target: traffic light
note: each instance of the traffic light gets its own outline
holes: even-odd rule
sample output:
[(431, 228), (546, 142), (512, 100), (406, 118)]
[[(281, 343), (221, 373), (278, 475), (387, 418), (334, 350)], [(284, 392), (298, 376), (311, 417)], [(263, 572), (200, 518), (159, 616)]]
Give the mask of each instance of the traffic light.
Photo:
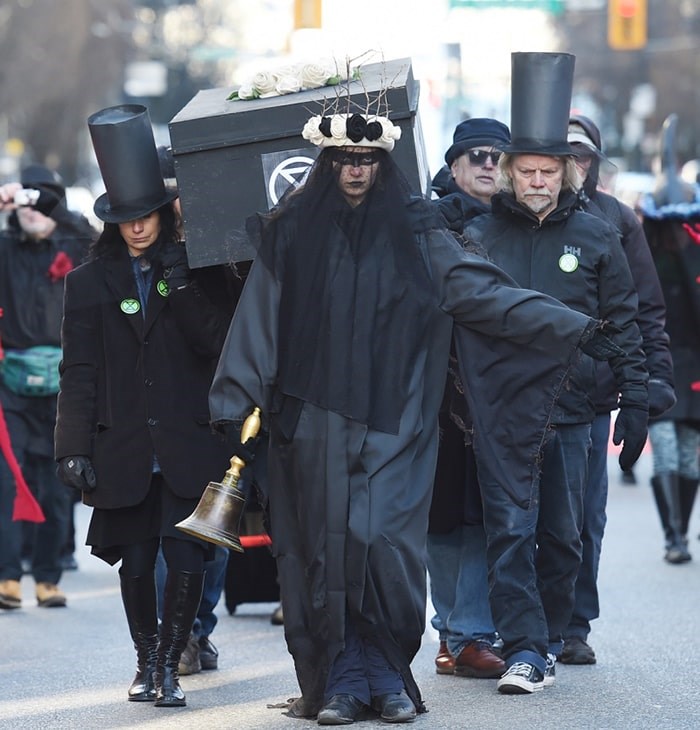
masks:
[(635, 50), (643, 48), (647, 41), (647, 0), (608, 0), (608, 43), (611, 48), (617, 50)]
[(294, 29), (307, 28), (322, 28), (322, 0), (295, 0), (294, 5)]

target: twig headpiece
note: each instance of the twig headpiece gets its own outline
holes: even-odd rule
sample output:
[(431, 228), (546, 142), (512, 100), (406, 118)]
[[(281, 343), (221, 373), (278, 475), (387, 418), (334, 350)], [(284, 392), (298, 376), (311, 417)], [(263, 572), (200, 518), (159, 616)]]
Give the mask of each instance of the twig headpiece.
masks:
[[(381, 90), (372, 96), (364, 85), (357, 59), (346, 59), (346, 70), (342, 77), (348, 81), (335, 86), (336, 98), (329, 105), (326, 100), (322, 113), (312, 116), (306, 123), (302, 131), (303, 138), (320, 147), (362, 146), (379, 148), (389, 151), (393, 150), (395, 142), (401, 137), (401, 129), (388, 118), (389, 111), (386, 96), (393, 83), (383, 79)], [(348, 83), (353, 80), (357, 80), (363, 85), (365, 100), (364, 105), (352, 99)]]

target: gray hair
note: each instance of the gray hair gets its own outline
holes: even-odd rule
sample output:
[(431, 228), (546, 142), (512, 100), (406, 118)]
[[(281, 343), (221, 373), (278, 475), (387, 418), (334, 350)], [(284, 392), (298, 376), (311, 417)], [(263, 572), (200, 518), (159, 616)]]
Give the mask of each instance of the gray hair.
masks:
[[(564, 161), (564, 174), (562, 182), (562, 191), (566, 190), (570, 190), (577, 193), (583, 183), (583, 179), (575, 163), (575, 157), (570, 155), (552, 156), (555, 159), (559, 159)], [(510, 173), (511, 167), (516, 157), (526, 154), (531, 154), (535, 155), (540, 153), (533, 152), (531, 153), (503, 153), (500, 158), (498, 165), (499, 175), (497, 181), (497, 188), (513, 194), (512, 176)]]

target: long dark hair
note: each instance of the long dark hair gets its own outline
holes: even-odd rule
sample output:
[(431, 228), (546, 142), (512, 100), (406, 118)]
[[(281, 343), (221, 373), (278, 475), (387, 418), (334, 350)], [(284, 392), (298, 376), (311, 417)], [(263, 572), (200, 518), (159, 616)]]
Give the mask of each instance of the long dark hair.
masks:
[[(105, 223), (102, 232), (95, 242), (89, 247), (88, 260), (94, 260), (100, 258), (112, 257), (122, 250), (125, 243), (117, 223)], [(157, 209), (160, 219), (161, 229), (157, 240), (148, 250), (147, 257), (152, 256), (164, 242), (180, 242), (177, 214), (171, 201)]]

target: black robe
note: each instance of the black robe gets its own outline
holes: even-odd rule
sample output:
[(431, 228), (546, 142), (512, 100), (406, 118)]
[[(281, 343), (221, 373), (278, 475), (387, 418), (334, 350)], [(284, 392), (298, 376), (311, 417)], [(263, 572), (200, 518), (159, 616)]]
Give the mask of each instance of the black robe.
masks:
[[(242, 421), (256, 405), (262, 408), (269, 434), (267, 497), (269, 501), (273, 550), (277, 558), (287, 643), (294, 660), (302, 697), (291, 710), (296, 715), (314, 716), (322, 704), (328, 667), (343, 647), (346, 612), (350, 613), (360, 635), (376, 644), (403, 677), (408, 692), (420, 711), (424, 707), (410, 668), (424, 632), (426, 604), (425, 545), (438, 442), (437, 416), (444, 388), (453, 321), (466, 326), (458, 340), (462, 357), (472, 362), (488, 362), (497, 379), (479, 366), (474, 386), (488, 390), (492, 408), (500, 408), (501, 377), (518, 373), (521, 364), (541, 358), (540, 370), (512, 380), (516, 390), (523, 381), (540, 390), (540, 407), (533, 418), (521, 407), (526, 423), (505, 419), (506, 429), (520, 447), (523, 466), (516, 476), (530, 484), (537, 476), (536, 451), (547, 425), (549, 408), (583, 332), (592, 321), (542, 294), (518, 288), (510, 278), (485, 259), (465, 252), (448, 232), (435, 230), (417, 237), (433, 293), (426, 338), (412, 363), (398, 433), (386, 433), (304, 401), (293, 433), (279, 426), (289, 396), (279, 391), (279, 307), (282, 284), (259, 258), (254, 262), (224, 346), (210, 394), (212, 421)], [(495, 428), (500, 416), (495, 411), (483, 419), (484, 429)], [(487, 451), (511, 450), (507, 439)], [(509, 386), (503, 391), (517, 400), (518, 394)], [(395, 327), (411, 327), (411, 322), (397, 321)]]

